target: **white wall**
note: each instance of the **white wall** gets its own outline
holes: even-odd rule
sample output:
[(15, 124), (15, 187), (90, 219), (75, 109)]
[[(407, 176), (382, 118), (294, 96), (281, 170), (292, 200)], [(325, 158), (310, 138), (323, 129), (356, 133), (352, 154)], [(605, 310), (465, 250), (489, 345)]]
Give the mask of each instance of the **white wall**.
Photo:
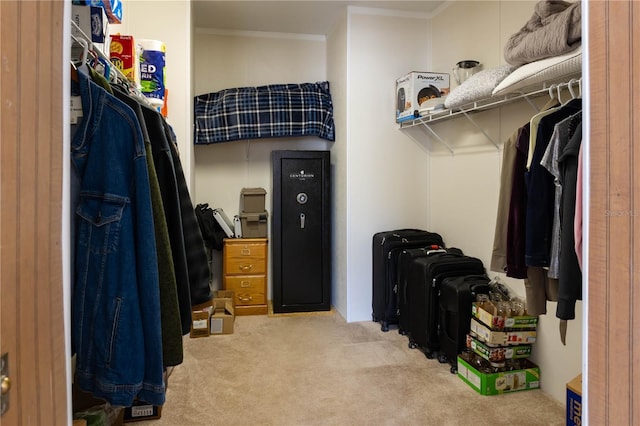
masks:
[(193, 118), (191, 77), (192, 73), (191, 62), (191, 5), (190, 1), (172, 0), (156, 2), (151, 2), (139, 0), (123, 0), (123, 24), (110, 24), (110, 34), (132, 35), (136, 39), (152, 39), (164, 41), (166, 48), (166, 86), (169, 91), (168, 104), (168, 123), (172, 126), (177, 138), (178, 147), (181, 157), (181, 163), (193, 200), (193, 159), (192, 126)]
[(331, 152), (332, 174), (332, 198), (333, 202), (332, 219), (333, 223), (332, 236), (332, 306), (346, 319), (348, 309), (348, 288), (347, 273), (349, 263), (347, 253), (347, 248), (349, 237), (347, 225), (348, 197), (348, 179), (347, 136), (349, 124), (347, 112), (347, 72), (348, 66), (347, 43), (347, 14), (345, 9), (344, 15), (327, 37), (327, 75), (331, 85), (332, 100), (334, 107), (334, 119), (336, 127), (336, 142)]
[[(434, 125), (434, 130), (460, 150), (453, 156), (437, 144), (431, 159), (430, 188), (431, 223), (430, 227), (443, 235), (448, 245), (460, 247), (468, 254), (481, 258), (486, 266), (490, 264), (497, 207), (502, 151), (497, 149), (474, 127), (463, 118)], [(434, 70), (443, 70), (464, 59), (475, 59), (484, 64), (485, 69), (504, 64), (502, 48), (511, 34), (519, 30), (530, 17), (536, 2), (512, 2), (454, 1), (433, 19), (432, 41)], [(578, 302), (576, 309), (576, 321), (570, 321), (566, 347), (561, 344), (558, 329), (559, 320), (555, 318), (556, 302), (547, 302), (547, 314), (540, 317), (537, 340), (532, 358), (541, 368), (541, 388), (559, 401), (564, 401), (566, 383), (581, 372), (582, 318), (582, 303)], [(535, 111), (524, 102), (519, 105), (510, 105), (499, 110), (482, 113), (474, 116), (481, 127), (500, 144), (533, 115)], [(523, 280), (508, 279), (504, 275), (491, 272), (491, 276), (499, 275), (520, 294), (524, 294)], [(548, 100), (543, 98), (535, 101), (539, 106)], [(461, 16), (473, 16), (473, 19), (460, 19)]]
[[(196, 29), (194, 44), (194, 75), (195, 95), (210, 93), (229, 88), (284, 83), (297, 83), (323, 81), (327, 79), (326, 66), (326, 43), (323, 37), (287, 34), (212, 31), (204, 29)], [(267, 210), (271, 215), (272, 176), (271, 171), (271, 151), (276, 150), (332, 150), (334, 143), (316, 137), (278, 138), (228, 142), (194, 147), (196, 203), (208, 203), (213, 207), (223, 209), (230, 218), (240, 213), (240, 192), (243, 187), (263, 187), (267, 192), (265, 203)], [(219, 287), (221, 273), (220, 252), (214, 252), (214, 286)], [(272, 282), (268, 278), (268, 295), (271, 295)], [(335, 144), (341, 143), (338, 139)]]
[(407, 227), (427, 228), (428, 220), (428, 154), (422, 145), (409, 139), (399, 131), (395, 119), (395, 80), (409, 71), (428, 71), (430, 54), (427, 42), (431, 26), (427, 17), (394, 16), (360, 8), (350, 8), (348, 30), (348, 90), (347, 183), (348, 207), (347, 212), (348, 300), (347, 321), (371, 320), (372, 282), (372, 237), (376, 232)]

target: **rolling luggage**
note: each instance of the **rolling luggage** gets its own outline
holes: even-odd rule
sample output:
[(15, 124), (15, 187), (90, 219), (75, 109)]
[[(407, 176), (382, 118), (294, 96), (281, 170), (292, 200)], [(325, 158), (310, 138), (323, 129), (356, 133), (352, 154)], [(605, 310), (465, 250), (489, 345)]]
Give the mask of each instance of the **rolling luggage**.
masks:
[(434, 358), (440, 349), (439, 330), (439, 294), (442, 281), (446, 278), (467, 275), (485, 274), (485, 269), (481, 260), (459, 253), (449, 251), (445, 253), (438, 253), (428, 256), (415, 259), (411, 264), (407, 281), (407, 298), (409, 305), (409, 326), (408, 331), (410, 348), (420, 348), (429, 359)]
[(410, 307), (408, 302), (407, 293), (407, 281), (409, 269), (412, 262), (417, 258), (422, 257), (441, 252), (446, 252), (446, 250), (439, 246), (433, 245), (428, 247), (424, 247), (407, 249), (403, 249), (398, 255), (397, 268), (397, 279), (398, 285), (397, 298), (398, 310), (397, 308), (398, 318), (398, 332), (403, 335), (407, 335), (409, 327), (409, 311)]
[(472, 304), (475, 300), (477, 294), (490, 294), (490, 279), (485, 275), (466, 275), (446, 278), (442, 281), (439, 299), (440, 331), (439, 335), (440, 341), (440, 354), (439, 359), (443, 359), (450, 363), (452, 374), (457, 373), (457, 355), (463, 351), (466, 341), (466, 336), (470, 330), (470, 323), (472, 315)]
[(397, 230), (380, 232), (373, 235), (372, 244), (372, 261), (373, 265), (372, 278), (372, 317), (373, 321), (381, 323), (381, 330), (387, 332), (389, 324), (397, 324), (398, 319), (396, 294), (397, 290), (397, 261), (398, 255), (403, 249), (429, 246), (433, 245), (444, 246), (442, 238), (439, 234), (417, 229), (401, 229)]

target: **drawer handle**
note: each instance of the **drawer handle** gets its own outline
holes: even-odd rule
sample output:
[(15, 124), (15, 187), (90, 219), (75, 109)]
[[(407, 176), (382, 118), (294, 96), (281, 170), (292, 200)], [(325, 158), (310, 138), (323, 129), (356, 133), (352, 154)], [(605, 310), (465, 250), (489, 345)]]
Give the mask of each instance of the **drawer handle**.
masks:
[(238, 298), (240, 301), (245, 302), (249, 302), (253, 299), (252, 298), (251, 296), (244, 296), (244, 297), (239, 295)]
[(240, 268), (243, 271), (248, 271), (252, 270), (253, 266), (253, 265), (249, 264), (251, 265), (240, 265), (239, 269)]
[(241, 250), (241, 255), (246, 256), (250, 256), (251, 254), (251, 250), (249, 248), (245, 248)]
[(243, 288), (247, 288), (251, 286), (250, 282), (248, 281), (241, 281), (240, 286)]

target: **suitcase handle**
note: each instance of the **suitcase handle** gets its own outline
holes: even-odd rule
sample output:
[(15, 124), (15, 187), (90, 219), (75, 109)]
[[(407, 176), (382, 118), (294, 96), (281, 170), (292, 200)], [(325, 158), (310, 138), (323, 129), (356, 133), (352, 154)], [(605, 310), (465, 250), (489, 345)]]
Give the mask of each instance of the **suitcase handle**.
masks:
[(448, 252), (444, 249), (440, 248), (436, 249), (427, 250), (426, 253), (428, 255), (430, 255), (438, 253), (446, 253)]
[[(477, 274), (479, 275), (468, 275), (464, 276), (464, 281), (471, 280), (480, 279), (484, 279), (489, 280), (489, 278), (487, 275), (483, 275)], [(487, 282), (489, 282), (488, 280)]]

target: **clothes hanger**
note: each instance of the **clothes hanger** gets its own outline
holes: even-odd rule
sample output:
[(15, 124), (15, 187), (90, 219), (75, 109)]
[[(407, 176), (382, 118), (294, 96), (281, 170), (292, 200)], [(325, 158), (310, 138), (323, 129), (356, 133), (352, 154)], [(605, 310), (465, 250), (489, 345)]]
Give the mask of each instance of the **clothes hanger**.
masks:
[(554, 84), (551, 84), (549, 87), (548, 91), (549, 93), (550, 99), (553, 100), (556, 98), (554, 89), (558, 86)]
[(572, 78), (567, 84), (568, 89), (571, 95), (571, 99), (575, 99), (579, 97), (580, 96), (576, 96), (576, 94), (573, 89), (573, 84), (577, 82), (577, 80)]
[(564, 102), (562, 101), (561, 94), (561, 86), (559, 83), (556, 87), (557, 92), (557, 96), (558, 102), (562, 105), (564, 105)]
[(87, 73), (87, 60), (89, 49), (88, 43), (85, 40), (76, 38), (73, 34), (71, 36), (74, 42), (81, 46), (82, 49), (79, 58), (74, 61), (72, 58), (72, 65), (76, 72), (76, 78), (78, 71)]

